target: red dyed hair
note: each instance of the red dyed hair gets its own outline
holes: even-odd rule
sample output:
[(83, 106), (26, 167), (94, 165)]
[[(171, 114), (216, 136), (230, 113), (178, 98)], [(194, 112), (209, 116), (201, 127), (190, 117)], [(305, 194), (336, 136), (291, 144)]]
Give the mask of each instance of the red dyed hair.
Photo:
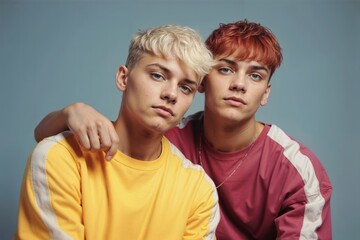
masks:
[(213, 31), (206, 41), (208, 47), (215, 57), (220, 56), (229, 56), (235, 53), (237, 54), (236, 58), (240, 61), (256, 61), (267, 66), (270, 70), (272, 75), (277, 68), (281, 65), (282, 59), (281, 47), (273, 33), (267, 28), (257, 23), (249, 22), (246, 20), (225, 24), (220, 24), (219, 28)]

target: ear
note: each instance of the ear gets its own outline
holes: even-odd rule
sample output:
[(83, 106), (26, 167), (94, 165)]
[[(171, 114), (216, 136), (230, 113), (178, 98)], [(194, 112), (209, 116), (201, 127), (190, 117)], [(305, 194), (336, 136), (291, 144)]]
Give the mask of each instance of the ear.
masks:
[(205, 91), (205, 87), (206, 77), (205, 77), (199, 86), (197, 90), (199, 93), (204, 93)]
[(271, 85), (269, 82), (266, 88), (265, 92), (262, 97), (262, 99), (260, 103), (261, 106), (265, 106), (267, 104), (271, 89)]
[(122, 65), (118, 68), (116, 75), (116, 85), (119, 90), (123, 92), (126, 90), (128, 78), (129, 71), (127, 67)]

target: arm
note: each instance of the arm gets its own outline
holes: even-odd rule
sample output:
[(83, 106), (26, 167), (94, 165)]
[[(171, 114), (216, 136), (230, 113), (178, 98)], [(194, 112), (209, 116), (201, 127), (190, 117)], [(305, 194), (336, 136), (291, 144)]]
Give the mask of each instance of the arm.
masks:
[(39, 142), (43, 139), (50, 136), (55, 135), (63, 131), (68, 130), (66, 118), (65, 116), (66, 108), (59, 110), (50, 113), (44, 117), (36, 127), (34, 131), (34, 136), (36, 141)]
[[(216, 239), (215, 234), (216, 229), (220, 220), (220, 211), (218, 203), (218, 197), (217, 192), (215, 186), (209, 178), (209, 182), (211, 182), (212, 189), (209, 192), (209, 188), (208, 182), (206, 183), (207, 187), (200, 187), (197, 195), (194, 199), (194, 203), (196, 203), (195, 208), (188, 220), (184, 234), (183, 239), (189, 240), (192, 239), (201, 239), (212, 240)], [(205, 192), (204, 189), (208, 189)]]
[(115, 154), (118, 148), (119, 138), (111, 121), (90, 106), (80, 102), (69, 105), (64, 108), (50, 113), (42, 119), (35, 129), (34, 133), (36, 141), (40, 141), (44, 138), (61, 132), (65, 130), (70, 129), (75, 135), (80, 143), (85, 149), (92, 150), (104, 150), (106, 153), (106, 159), (110, 160)]
[(307, 239), (332, 239), (331, 213), (330, 208), (330, 201), (331, 189), (326, 189), (328, 190), (323, 190), (326, 195), (316, 194), (310, 196), (313, 200), (310, 202), (297, 202), (290, 205), (286, 208), (283, 214), (278, 217), (275, 221), (276, 226), (277, 230), (277, 239), (299, 239), (299, 235)]
[(301, 236), (307, 239), (332, 239), (332, 231), (331, 214), (330, 201), (332, 193), (332, 187), (328, 176), (325, 170), (317, 158), (310, 152), (307, 152), (307, 156), (310, 164), (307, 164), (307, 168), (303, 172), (303, 187), (293, 191), (289, 191), (289, 195), (285, 200), (282, 205), (283, 206), (282, 213), (275, 221), (277, 227), (278, 239), (288, 239)]
[(15, 235), (15, 239), (85, 239), (82, 217), (81, 192), (80, 175), (76, 164), (71, 154), (63, 147), (53, 141), (45, 141), (40, 143), (34, 150), (29, 159), (23, 181), (20, 199), (17, 231)]

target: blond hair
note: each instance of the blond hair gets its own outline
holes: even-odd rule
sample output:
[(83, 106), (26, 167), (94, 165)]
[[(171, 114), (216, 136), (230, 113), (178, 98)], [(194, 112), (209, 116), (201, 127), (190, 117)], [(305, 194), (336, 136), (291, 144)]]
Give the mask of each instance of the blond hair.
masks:
[(208, 74), (214, 64), (212, 53), (207, 48), (204, 42), (198, 33), (193, 29), (188, 27), (177, 25), (164, 25), (157, 27), (148, 29), (144, 31), (140, 31), (135, 34), (130, 43), (128, 57), (126, 63), (127, 67), (131, 68), (135, 66), (145, 53), (163, 57), (175, 57), (182, 62), (188, 67), (192, 69), (201, 80), (207, 74)]

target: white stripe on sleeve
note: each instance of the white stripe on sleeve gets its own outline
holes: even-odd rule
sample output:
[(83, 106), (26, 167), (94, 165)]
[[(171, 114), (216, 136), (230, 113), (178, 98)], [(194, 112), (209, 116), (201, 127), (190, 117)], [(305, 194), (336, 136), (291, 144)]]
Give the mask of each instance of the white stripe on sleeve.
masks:
[(304, 182), (304, 189), (307, 199), (307, 203), (305, 207), (305, 211), (304, 215), (303, 224), (301, 231), (301, 239), (317, 239), (316, 229), (322, 224), (322, 210), (324, 206), (325, 201), (322, 195), (321, 195), (319, 182), (316, 176), (314, 168), (309, 158), (305, 155), (300, 152), (300, 146), (297, 142), (293, 140), (281, 130), (281, 129), (274, 125), (271, 126), (268, 136), (279, 144), (284, 148), (284, 155), (292, 164), (297, 170)]
[(65, 138), (68, 133), (63, 133), (46, 140), (40, 142), (34, 150), (31, 157), (31, 177), (34, 191), (34, 195), (37, 206), (40, 212), (40, 215), (44, 223), (48, 229), (51, 239), (63, 239), (65, 240), (72, 239), (67, 233), (60, 229), (57, 220), (56, 215), (54, 211), (51, 206), (49, 188), (47, 180), (46, 169), (46, 160), (48, 152), (52, 146), (56, 144), (60, 141)]

